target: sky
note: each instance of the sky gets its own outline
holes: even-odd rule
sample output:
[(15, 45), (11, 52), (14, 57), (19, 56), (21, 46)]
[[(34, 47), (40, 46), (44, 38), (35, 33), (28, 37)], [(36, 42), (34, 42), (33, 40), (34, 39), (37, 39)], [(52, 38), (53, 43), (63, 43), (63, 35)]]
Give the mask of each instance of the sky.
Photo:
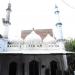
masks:
[[(57, 22), (56, 15), (54, 14), (55, 8), (55, 4), (59, 7), (60, 15), (59, 14), (60, 18), (60, 22), (61, 21), (63, 25), (62, 26), (63, 36), (65, 39), (69, 39), (73, 38), (74, 40), (75, 36), (75, 3), (74, 5), (75, 1), (73, 0), (10, 0), (11, 4), (11, 8), (12, 10), (10, 19), (11, 23), (11, 24), (9, 28), (9, 39), (16, 40), (20, 39), (22, 29), (23, 30), (30, 30), (28, 29), (32, 30), (33, 28), (36, 29), (53, 29), (55, 37), (56, 35), (57, 37), (56, 33), (57, 35), (56, 31), (56, 27), (55, 25)], [(6, 17), (6, 11), (5, 9), (7, 8), (9, 0), (0, 0), (0, 34), (2, 34), (3, 36), (4, 28), (2, 21), (3, 20), (1, 19)]]

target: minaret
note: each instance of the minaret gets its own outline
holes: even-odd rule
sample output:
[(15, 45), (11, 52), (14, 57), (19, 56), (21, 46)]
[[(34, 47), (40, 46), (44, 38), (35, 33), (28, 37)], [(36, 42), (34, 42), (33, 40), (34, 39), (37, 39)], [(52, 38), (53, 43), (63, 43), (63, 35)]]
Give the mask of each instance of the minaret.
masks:
[[(57, 17), (57, 19), (58, 23), (57, 21), (56, 25), (58, 32), (58, 36), (57, 40), (60, 40), (59, 45), (60, 45), (60, 49), (64, 50), (65, 51), (64, 43), (63, 40), (62, 27), (62, 23), (60, 21), (60, 16), (59, 15), (60, 11), (59, 11), (57, 6), (55, 6), (55, 10), (56, 8), (55, 13)], [(62, 67), (64, 67), (64, 71), (67, 71), (68, 69), (67, 59), (66, 55), (63, 55), (63, 62), (64, 66)]]
[(11, 7), (11, 3), (9, 1), (8, 6), (8, 8), (6, 10), (6, 18), (4, 18), (2, 19), (4, 27), (5, 27), (4, 34), (4, 38), (7, 39), (8, 39), (9, 26), (11, 25), (10, 19)]
[(56, 26), (57, 28), (58, 34), (58, 38), (56, 39), (60, 40), (63, 39), (62, 28), (62, 23), (60, 21), (60, 16), (59, 15), (60, 11), (59, 11), (57, 6), (55, 4), (55, 12), (57, 20)]

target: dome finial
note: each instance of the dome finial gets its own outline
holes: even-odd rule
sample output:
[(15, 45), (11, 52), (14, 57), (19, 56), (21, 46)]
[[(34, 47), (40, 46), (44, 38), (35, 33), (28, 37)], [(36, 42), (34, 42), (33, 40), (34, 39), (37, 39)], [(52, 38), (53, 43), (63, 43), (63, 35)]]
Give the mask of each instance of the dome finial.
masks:
[(56, 14), (60, 15), (59, 14), (60, 10), (59, 12), (58, 7), (59, 6), (55, 5), (55, 14)]
[(63, 39), (62, 28), (62, 24), (60, 20), (60, 14), (59, 16), (60, 12), (57, 5), (55, 5), (55, 12), (57, 20), (56, 26), (58, 29), (58, 39)]

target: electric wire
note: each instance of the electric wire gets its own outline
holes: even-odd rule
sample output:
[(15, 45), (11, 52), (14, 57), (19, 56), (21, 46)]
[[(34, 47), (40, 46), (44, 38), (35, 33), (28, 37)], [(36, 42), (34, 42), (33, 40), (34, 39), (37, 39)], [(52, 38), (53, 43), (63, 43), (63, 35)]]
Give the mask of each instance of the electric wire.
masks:
[(64, 4), (73, 9), (75, 9), (75, 7), (70, 5), (70, 4), (63, 0), (61, 0)]

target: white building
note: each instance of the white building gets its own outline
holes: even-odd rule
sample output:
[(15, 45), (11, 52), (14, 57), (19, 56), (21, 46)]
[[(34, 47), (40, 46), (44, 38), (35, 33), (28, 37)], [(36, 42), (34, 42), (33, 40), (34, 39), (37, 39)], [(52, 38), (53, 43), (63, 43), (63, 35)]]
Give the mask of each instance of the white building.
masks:
[[(66, 55), (67, 52), (65, 50), (63, 41), (61, 40), (62, 38), (62, 28), (61, 30), (62, 24), (59, 22), (56, 24), (58, 29), (59, 29), (60, 36), (59, 39), (56, 39), (54, 35), (53, 37), (53, 33), (52, 29), (34, 29), (33, 27), (33, 30), (23, 30), (21, 33), (21, 38), (24, 40), (20, 41), (9, 41), (8, 36), (8, 34), (9, 30), (8, 30), (10, 23), (11, 25), (10, 20), (11, 5), (9, 2), (7, 10), (6, 9), (7, 13), (7, 14), (6, 18), (3, 19), (3, 23), (5, 27), (5, 29), (4, 36), (0, 35), (0, 75), (63, 75), (66, 73), (63, 73), (68, 71), (68, 69)], [(59, 14), (58, 8), (56, 6), (56, 10), (55, 13)]]

